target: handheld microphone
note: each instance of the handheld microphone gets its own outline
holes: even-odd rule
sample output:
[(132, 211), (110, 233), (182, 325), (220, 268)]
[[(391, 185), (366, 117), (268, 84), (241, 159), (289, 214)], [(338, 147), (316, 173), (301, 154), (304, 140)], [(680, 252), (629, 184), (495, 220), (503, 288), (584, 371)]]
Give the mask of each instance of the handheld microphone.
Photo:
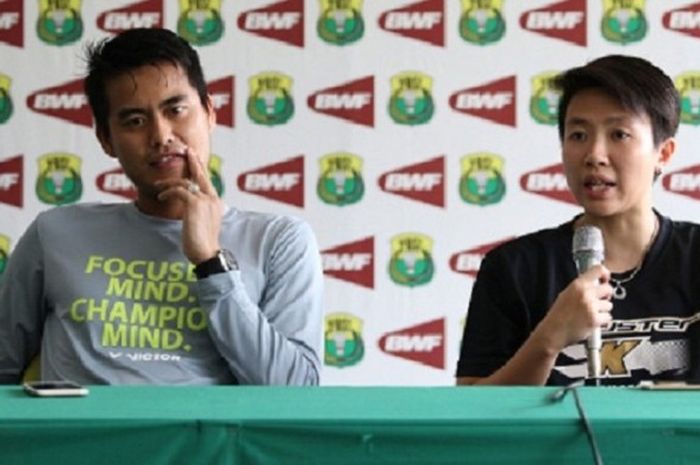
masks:
[[(586, 225), (576, 229), (573, 236), (572, 247), (572, 254), (579, 274), (585, 273), (589, 269), (602, 263), (604, 256), (604, 246), (602, 232), (597, 226)], [(601, 370), (600, 352), (602, 344), (601, 337), (601, 331), (598, 326), (593, 332), (586, 341), (587, 362), (588, 370), (588, 378), (597, 380), (600, 376)]]

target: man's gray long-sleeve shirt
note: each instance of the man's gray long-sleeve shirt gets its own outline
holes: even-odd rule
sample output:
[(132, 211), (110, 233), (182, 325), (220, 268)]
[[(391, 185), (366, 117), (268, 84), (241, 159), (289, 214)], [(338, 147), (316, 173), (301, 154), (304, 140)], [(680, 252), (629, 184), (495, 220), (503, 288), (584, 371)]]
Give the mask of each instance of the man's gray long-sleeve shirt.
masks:
[(229, 208), (223, 216), (220, 239), (221, 246), (232, 251), (241, 269), (213, 275), (197, 281), (181, 246), (181, 222), (143, 215), (133, 204), (83, 204), (56, 208), (38, 215), (15, 247), (0, 282), (0, 383), (16, 383), (35, 354), (41, 353), (41, 378), (46, 379), (68, 379), (87, 384), (221, 384), (225, 383), (314, 385), (319, 382), (322, 329), (322, 294), (323, 280), (319, 253), (313, 233), (307, 223), (291, 217), (245, 212)]

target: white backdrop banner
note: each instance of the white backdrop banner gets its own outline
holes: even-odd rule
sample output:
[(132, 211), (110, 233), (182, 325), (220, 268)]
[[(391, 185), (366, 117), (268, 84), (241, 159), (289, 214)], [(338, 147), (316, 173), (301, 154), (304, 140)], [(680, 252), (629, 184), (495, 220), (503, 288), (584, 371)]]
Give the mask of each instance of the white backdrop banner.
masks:
[(470, 291), (484, 253), (501, 242), (533, 230), (567, 221), (579, 211), (565, 184), (556, 128), (558, 93), (550, 86), (554, 75), (604, 54), (631, 54), (651, 59), (674, 79), (683, 99), (683, 117), (679, 135), (679, 152), (654, 189), (659, 211), (678, 219), (699, 220), (700, 166), (695, 150), (700, 120), (700, 3), (687, 0), (177, 0), (0, 0), (0, 273), (27, 224), (42, 210), (79, 201), (131, 201), (135, 191), (114, 160), (104, 155), (93, 134), (93, 123), (82, 87), (82, 44), (134, 27), (165, 27), (175, 30), (199, 50), (218, 116), (210, 168), (218, 192), (230, 204), (245, 209), (283, 213), (303, 217), (313, 225), (321, 248), (326, 279), (325, 312), (325, 362), (322, 385), (452, 385)]

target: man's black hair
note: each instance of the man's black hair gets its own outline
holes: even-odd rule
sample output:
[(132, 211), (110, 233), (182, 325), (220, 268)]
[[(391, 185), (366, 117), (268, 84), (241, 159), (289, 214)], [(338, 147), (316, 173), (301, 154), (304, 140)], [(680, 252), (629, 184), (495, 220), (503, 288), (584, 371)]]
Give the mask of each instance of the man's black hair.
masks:
[(179, 67), (186, 73), (189, 83), (196, 89), (203, 107), (208, 108), (208, 94), (205, 80), (198, 55), (189, 43), (170, 30), (154, 28), (138, 28), (125, 31), (113, 37), (89, 44), (86, 48), (86, 56), (88, 72), (84, 82), (84, 88), (95, 119), (97, 131), (105, 136), (109, 135), (108, 123), (109, 107), (106, 92), (106, 81), (145, 65), (158, 65), (166, 62)]

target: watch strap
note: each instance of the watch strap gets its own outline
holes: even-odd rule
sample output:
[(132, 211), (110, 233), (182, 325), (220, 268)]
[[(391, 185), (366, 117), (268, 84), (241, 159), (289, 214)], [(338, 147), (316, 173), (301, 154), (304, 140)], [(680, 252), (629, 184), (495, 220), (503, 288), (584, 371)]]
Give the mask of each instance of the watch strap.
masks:
[(197, 279), (203, 279), (211, 275), (230, 271), (238, 269), (238, 265), (232, 253), (225, 249), (220, 249), (215, 256), (200, 263), (194, 267), (194, 272)]

